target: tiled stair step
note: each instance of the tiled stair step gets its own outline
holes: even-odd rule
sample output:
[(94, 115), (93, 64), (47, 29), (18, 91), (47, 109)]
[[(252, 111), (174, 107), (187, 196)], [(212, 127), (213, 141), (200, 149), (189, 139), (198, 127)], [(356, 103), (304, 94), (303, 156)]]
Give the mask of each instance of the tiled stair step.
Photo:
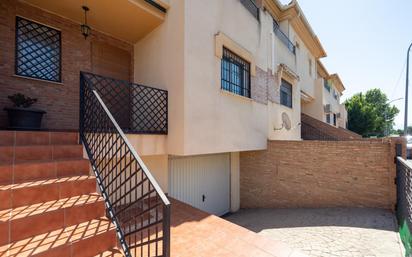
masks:
[(71, 159), (52, 160), (40, 161), (34, 161), (22, 162), (14, 164), (14, 166), (9, 164), (4, 165), (0, 165), (0, 183), (5, 184), (5, 183), (22, 182), (29, 180), (46, 179), (50, 178), (54, 178), (77, 175), (89, 175), (90, 165), (88, 159), (76, 158)]
[(79, 144), (78, 137), (78, 132), (55, 132), (33, 131), (0, 131), (0, 146), (38, 145), (45, 145), (74, 144)]
[(39, 161), (58, 160), (63, 159), (76, 158), (80, 159), (83, 155), (83, 150), (82, 145), (76, 144), (78, 145), (73, 144), (71, 145), (41, 145), (19, 146), (0, 146), (0, 163), (5, 164), (10, 164), (29, 161)]
[(124, 257), (123, 253), (122, 252), (119, 248), (114, 248), (109, 250), (108, 250), (98, 254), (93, 257)]
[(0, 228), (4, 223), (4, 226), (8, 225), (5, 231), (9, 230), (10, 241), (2, 242), (0, 241), (0, 243), (5, 243), (12, 242), (36, 235), (37, 234), (45, 233), (62, 227), (69, 226), (89, 220), (100, 217), (105, 215), (105, 211), (103, 199), (96, 193), (92, 194), (82, 195), (41, 203), (25, 206), (18, 207), (13, 209), (8, 209), (0, 211)]
[(104, 217), (91, 220), (74, 225), (58, 229), (31, 237), (16, 241), (6, 245), (0, 246), (0, 256), (20, 257), (31, 256), (56, 256), (63, 257), (67, 256), (78, 257), (87, 257), (94, 256), (110, 249), (116, 247), (117, 241), (114, 227), (110, 221)]
[(91, 176), (73, 176), (69, 177), (65, 177), (54, 179), (38, 180), (4, 185), (0, 185), (0, 204), (0, 210), (28, 205), (66, 198), (79, 195), (92, 193), (96, 192), (96, 184), (95, 177)]

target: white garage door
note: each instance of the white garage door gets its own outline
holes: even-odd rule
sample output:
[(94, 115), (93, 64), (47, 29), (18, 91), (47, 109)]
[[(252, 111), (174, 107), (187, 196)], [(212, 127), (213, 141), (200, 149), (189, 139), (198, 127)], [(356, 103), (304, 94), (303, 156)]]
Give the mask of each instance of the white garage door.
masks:
[(170, 196), (205, 211), (219, 216), (229, 212), (230, 208), (230, 154), (217, 154), (215, 155), (208, 155), (184, 157), (177, 157), (169, 159), (169, 192)]

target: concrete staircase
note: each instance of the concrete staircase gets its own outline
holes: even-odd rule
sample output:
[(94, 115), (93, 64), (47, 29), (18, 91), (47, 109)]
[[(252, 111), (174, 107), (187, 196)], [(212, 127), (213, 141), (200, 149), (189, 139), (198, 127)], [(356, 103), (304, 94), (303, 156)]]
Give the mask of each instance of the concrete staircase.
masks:
[(117, 242), (115, 230), (112, 224), (105, 216), (104, 200), (96, 191), (96, 182), (94, 177), (90, 175), (90, 168), (88, 160), (84, 159), (82, 146), (78, 144), (78, 134), (65, 132), (26, 132), (0, 131), (0, 256), (77, 256), (123, 256), (117, 247)]

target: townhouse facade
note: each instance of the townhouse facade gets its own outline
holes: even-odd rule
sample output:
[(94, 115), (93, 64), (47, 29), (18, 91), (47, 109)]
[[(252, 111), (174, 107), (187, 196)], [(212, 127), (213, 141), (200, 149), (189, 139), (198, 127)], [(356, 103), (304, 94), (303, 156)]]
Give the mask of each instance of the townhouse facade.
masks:
[(343, 103), (341, 103), (341, 97), (345, 88), (338, 74), (330, 74), (319, 59), (316, 64), (317, 68), (317, 78), (315, 84), (315, 95), (313, 101), (309, 102), (302, 102), (302, 113), (306, 114), (316, 119), (338, 128), (347, 128), (347, 112)]
[[(61, 33), (61, 81), (50, 81), (31, 79), (17, 74), (11, 66), (3, 68), (2, 75), (6, 90), (1, 100), (3, 107), (7, 105), (6, 95), (17, 90), (38, 98), (40, 107), (46, 108), (47, 114), (44, 121), (44, 127), (50, 129), (76, 129), (78, 125), (78, 83), (77, 72), (84, 70), (101, 75), (157, 87), (168, 91), (167, 114), (167, 134), (127, 134), (129, 139), (166, 193), (200, 208), (219, 215), (239, 209), (239, 152), (266, 149), (268, 140), (301, 140), (300, 116), (302, 112), (335, 126), (344, 126), (345, 115), (339, 104), (339, 98), (344, 88), (337, 74), (330, 76), (318, 59), (325, 57), (326, 53), (296, 1), (284, 6), (276, 0), (252, 1), (248, 0), (208, 1), (158, 1), (156, 6), (143, 1), (123, 1), (116, 7), (113, 15), (114, 21), (106, 21), (104, 17), (108, 11), (109, 5), (90, 4), (89, 19), (92, 30), (91, 36), (85, 40), (79, 31), (76, 24), (83, 22), (81, 7), (70, 3), (25, 0), (16, 2), (8, 1), (2, 3), (7, 12), (3, 24), (5, 30), (15, 29), (16, 16), (26, 21), (55, 28)], [(14, 32), (3, 33), (3, 45), (10, 49), (3, 60), (15, 63)], [(2, 115), (2, 124), (6, 127), (6, 117)], [(196, 181), (200, 184), (189, 184), (184, 181)], [(127, 29), (131, 24), (134, 28), (132, 33)], [(136, 11), (125, 12), (126, 7)], [(202, 174), (207, 169), (211, 174)]]
[[(9, 106), (7, 96), (19, 92), (38, 99), (35, 106), (47, 112), (43, 121), (43, 129), (63, 131), (79, 131), (86, 147), (85, 156), (90, 159), (95, 172), (99, 172), (96, 164), (102, 157), (93, 153), (93, 141), (85, 144), (91, 134), (93, 140), (103, 140), (99, 135), (109, 129), (108, 138), (117, 133), (121, 139), (124, 131), (128, 142), (122, 145), (134, 148), (139, 156), (134, 156), (119, 157), (117, 150), (104, 167), (117, 164), (116, 157), (126, 161), (132, 158), (146, 174), (150, 182), (152, 174), (157, 183), (149, 187), (210, 213), (221, 215), (239, 210), (240, 204), (239, 182), (240, 170), (239, 153), (243, 151), (265, 150), (269, 140), (301, 140), (301, 112), (338, 127), (346, 127), (346, 113), (339, 100), (344, 88), (338, 75), (329, 75), (319, 60), (327, 55), (296, 1), (284, 6), (277, 0), (207, 0), (118, 0), (114, 6), (112, 1), (89, 1), (85, 13), (82, 1), (5, 0), (0, 3), (0, 41), (3, 49), (0, 64), (1, 107)], [(91, 115), (97, 110), (110, 113), (111, 128), (98, 128), (99, 120)], [(121, 183), (125, 192), (131, 192), (133, 187), (142, 186), (143, 177), (132, 185)], [(0, 118), (1, 127), (7, 127), (7, 116), (3, 112)], [(91, 33), (79, 29), (80, 24), (89, 26)], [(111, 148), (98, 149), (106, 154)], [(94, 94), (100, 96), (90, 102)], [(136, 193), (140, 198), (144, 193)]]

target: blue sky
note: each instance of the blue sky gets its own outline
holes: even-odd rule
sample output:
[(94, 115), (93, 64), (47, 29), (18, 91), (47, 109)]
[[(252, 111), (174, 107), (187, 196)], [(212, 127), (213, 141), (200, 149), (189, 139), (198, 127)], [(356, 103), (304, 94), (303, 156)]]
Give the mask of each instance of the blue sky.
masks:
[[(372, 88), (380, 88), (387, 94), (389, 99), (404, 97), (405, 89), (406, 52), (409, 45), (412, 41), (412, 0), (298, 0), (300, 5), (313, 29), (318, 36), (328, 55), (323, 62), (331, 74), (337, 72), (340, 76), (346, 88), (343, 99), (359, 92), (364, 92)], [(401, 111), (395, 121), (395, 127), (403, 127), (404, 105), (404, 100), (393, 102)], [(412, 92), (409, 98), (409, 111), (408, 124), (412, 125)], [(281, 0), (282, 4), (290, 2), (289, 0)], [(412, 91), (412, 79), (410, 89)], [(411, 67), (410, 77), (412, 78)], [(397, 84), (400, 76), (402, 76)]]

